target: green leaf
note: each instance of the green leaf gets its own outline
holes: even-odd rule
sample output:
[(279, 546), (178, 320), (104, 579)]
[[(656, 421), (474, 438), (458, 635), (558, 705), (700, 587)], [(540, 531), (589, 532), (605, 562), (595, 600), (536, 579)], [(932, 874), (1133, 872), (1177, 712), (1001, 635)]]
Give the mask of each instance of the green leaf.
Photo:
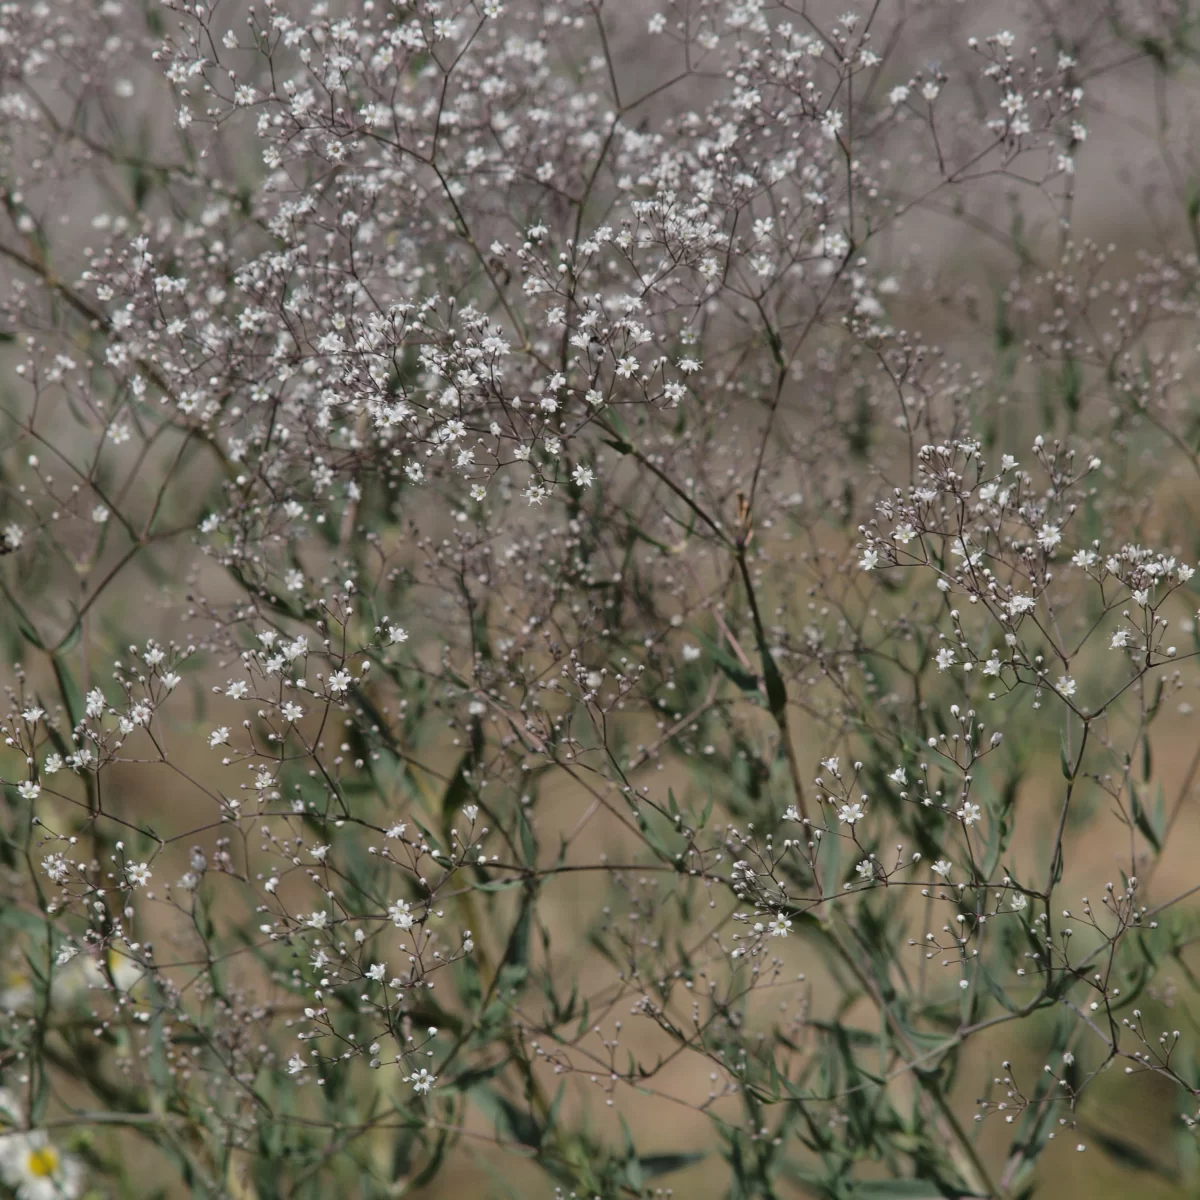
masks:
[(642, 1175), (648, 1179), (668, 1174), (694, 1165), (708, 1156), (705, 1151), (666, 1153), (641, 1156), (638, 1160)]
[(1137, 1172), (1150, 1173), (1173, 1182), (1178, 1182), (1178, 1174), (1174, 1166), (1163, 1161), (1161, 1154), (1147, 1152), (1119, 1135), (1086, 1126), (1085, 1133), (1088, 1138), (1103, 1148), (1105, 1152), (1125, 1167)]
[(1146, 838), (1157, 854), (1161, 853), (1163, 837), (1165, 832), (1165, 820), (1164, 801), (1160, 784), (1156, 791), (1156, 799), (1153, 812), (1148, 811), (1131, 780), (1131, 805), (1136, 827)]
[(942, 1200), (951, 1195), (935, 1183), (914, 1179), (891, 1179), (893, 1180), (864, 1181), (853, 1184), (849, 1196), (854, 1200), (897, 1200), (902, 1197), (908, 1200)]

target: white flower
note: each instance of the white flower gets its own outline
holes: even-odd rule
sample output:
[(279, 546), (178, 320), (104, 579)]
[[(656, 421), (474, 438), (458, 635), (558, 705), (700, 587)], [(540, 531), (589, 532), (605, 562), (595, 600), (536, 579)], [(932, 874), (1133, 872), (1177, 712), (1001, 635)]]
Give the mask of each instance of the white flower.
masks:
[(862, 805), (858, 803), (844, 803), (839, 807), (838, 818), (839, 822), (852, 825), (862, 819), (864, 813)]
[(287, 1064), (289, 1074), (294, 1076), (303, 1071), (307, 1067), (299, 1054), (293, 1054)]
[(408, 641), (408, 634), (406, 630), (393, 624), (389, 629), (388, 636), (389, 643), (394, 644), (402, 643)]
[(148, 882), (152, 875), (147, 864), (144, 862), (139, 864), (134, 864), (127, 867), (126, 872), (128, 879), (132, 886), (137, 887), (142, 887)]
[(19, 784), (17, 788), (19, 794), (23, 799), (31, 801), (36, 799), (41, 790), (40, 785), (32, 781), (26, 781)]
[(578, 487), (586, 489), (591, 486), (594, 479), (594, 471), (588, 467), (581, 464), (575, 467), (572, 474), (573, 480)]
[(1128, 644), (1129, 638), (1129, 631), (1123, 628), (1117, 630), (1113, 633), (1110, 648), (1117, 649), (1125, 648)]
[(902, 104), (908, 97), (910, 93), (910, 88), (906, 85), (901, 85), (893, 87), (889, 93), (889, 103), (895, 106)]
[(3, 1139), (2, 1160), (5, 1176), (19, 1200), (72, 1200), (79, 1195), (83, 1179), (83, 1167), (73, 1156), (62, 1154), (51, 1142), (44, 1132), (36, 1131), (8, 1135)]
[(907, 785), (907, 778), (905, 770), (901, 767), (897, 767), (894, 771), (889, 774), (888, 778), (898, 786), (903, 787)]
[(822, 768), (831, 772), (835, 777), (839, 776), (839, 759), (836, 755), (821, 761)]
[(347, 689), (352, 681), (351, 675), (343, 669), (330, 675), (328, 682), (329, 691), (335, 694), (343, 692)]
[(406, 1077), (405, 1082), (411, 1083), (414, 1091), (420, 1094), (427, 1094), (435, 1084), (437, 1076), (432, 1075), (425, 1067)]
[(406, 930), (412, 928), (414, 921), (410, 905), (401, 899), (389, 905), (388, 915), (396, 927)]
[(309, 914), (305, 919), (305, 924), (316, 929), (324, 928), (328, 920), (328, 916), (325, 911), (317, 910)]
[(379, 963), (374, 963), (368, 969), (366, 973), (367, 978), (375, 982), (383, 982), (386, 974), (386, 968), (385, 964)]
[(955, 662), (955, 653), (953, 649), (945, 647), (938, 651), (936, 658), (936, 664), (939, 671), (945, 671)]
[(879, 561), (879, 554), (874, 548), (868, 548), (863, 551), (862, 556), (858, 564), (860, 570), (869, 571), (875, 568)]
[(221, 726), (211, 732), (210, 737), (210, 747), (215, 747), (219, 745), (227, 743), (230, 731), (228, 727)]
[(93, 507), (91, 514), (91, 518), (94, 523), (103, 524), (109, 520), (110, 513), (107, 507), (102, 504)]
[(1010, 898), (1010, 906), (1013, 911), (1020, 911), (1025, 909), (1028, 904), (1028, 898), (1024, 893), (1014, 892)]
[(1052, 523), (1045, 523), (1037, 535), (1038, 544), (1047, 551), (1052, 551), (1061, 541), (1062, 537), (1060, 527)]
[(302, 707), (294, 702), (288, 701), (283, 704), (281, 711), (285, 720), (291, 723), (298, 721), (303, 715), (304, 711)]
[(777, 914), (768, 924), (768, 928), (770, 932), (770, 936), (786, 938), (792, 925), (792, 921), (781, 914)]
[(831, 108), (824, 115), (821, 121), (822, 132), (830, 140), (834, 140), (844, 125), (844, 115), (840, 110)]
[(690, 643), (686, 643), (682, 648), (682, 656), (685, 662), (692, 662), (698, 660), (702, 654), (700, 647)]
[(1056, 690), (1065, 697), (1069, 697), (1075, 694), (1076, 690), (1076, 682), (1068, 675), (1061, 676), (1056, 685)]
[(406, 824), (402, 823), (398, 823), (391, 826), (386, 832), (385, 836), (390, 839), (395, 840), (401, 838), (406, 830)]
[(963, 823), (968, 826), (981, 820), (981, 809), (978, 804), (970, 803), (966, 803), (958, 812), (958, 816), (962, 819)]
[(1036, 600), (1032, 597), (1018, 594), (1013, 596), (1008, 603), (1008, 609), (1011, 616), (1017, 616), (1026, 612), (1032, 611), (1036, 606)]
[(983, 664), (982, 671), (985, 676), (999, 676), (1002, 666), (997, 651), (993, 651), (988, 660)]
[(1093, 550), (1088, 549), (1078, 551), (1072, 556), (1071, 561), (1074, 566), (1086, 570), (1093, 566), (1098, 560), (1098, 554)]
[(952, 869), (952, 863), (948, 860), (944, 859), (940, 859), (932, 865), (931, 870), (937, 875), (944, 879), (948, 879)]

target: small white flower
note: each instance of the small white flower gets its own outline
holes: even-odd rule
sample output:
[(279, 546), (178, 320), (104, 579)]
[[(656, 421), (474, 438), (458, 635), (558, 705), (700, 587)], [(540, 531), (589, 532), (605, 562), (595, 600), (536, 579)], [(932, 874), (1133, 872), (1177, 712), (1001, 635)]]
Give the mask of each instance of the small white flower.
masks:
[(134, 864), (127, 867), (126, 872), (128, 878), (132, 886), (137, 887), (145, 886), (153, 874), (149, 869), (147, 864), (144, 862), (139, 864)]
[(309, 914), (305, 919), (305, 924), (313, 928), (320, 929), (326, 926), (328, 919), (328, 915), (325, 911), (317, 910)]
[(1115, 631), (1112, 636), (1110, 648), (1117, 649), (1121, 649), (1127, 647), (1129, 640), (1129, 630), (1121, 628)]
[(1062, 536), (1060, 528), (1057, 524), (1045, 523), (1037, 535), (1038, 544), (1047, 551), (1052, 551), (1061, 542)]
[(936, 658), (936, 663), (938, 671), (945, 671), (955, 662), (955, 653), (953, 649), (945, 647), (938, 651)]
[(406, 630), (399, 626), (391, 625), (388, 634), (388, 640), (390, 644), (399, 644), (407, 641), (409, 636)]
[(696, 645), (686, 642), (682, 648), (682, 656), (685, 662), (693, 662), (699, 659), (702, 655), (702, 650)]
[(888, 778), (898, 786), (903, 787), (907, 785), (907, 778), (905, 770), (902, 767), (898, 767), (889, 774)]
[(102, 504), (96, 506), (92, 509), (91, 516), (92, 521), (97, 524), (103, 524), (107, 522), (111, 513), (108, 508)]
[(281, 711), (285, 720), (291, 723), (298, 721), (303, 715), (304, 711), (302, 707), (294, 702), (288, 701), (283, 704)]
[(32, 781), (26, 781), (19, 784), (17, 789), (20, 796), (24, 799), (30, 801), (35, 800), (40, 793), (40, 785)]
[(981, 807), (977, 804), (968, 802), (958, 811), (958, 815), (965, 825), (970, 825), (981, 821)]
[(72, 1200), (79, 1195), (83, 1181), (83, 1168), (76, 1158), (60, 1153), (44, 1132), (35, 1130), (27, 1133), (13, 1133), (4, 1137), (2, 1152), (4, 1173), (19, 1200)]
[(852, 825), (861, 820), (864, 815), (863, 806), (858, 803), (843, 803), (840, 807), (838, 813), (838, 819), (840, 823)]
[(402, 900), (397, 900), (388, 907), (388, 915), (396, 927), (406, 930), (412, 928), (414, 921), (410, 905)]
[(867, 571), (873, 570), (877, 565), (879, 561), (879, 553), (873, 548), (867, 548), (863, 552), (858, 564), (860, 570)]
[(221, 726), (211, 732), (210, 737), (210, 747), (215, 747), (222, 744), (227, 744), (230, 731), (228, 727)]
[(1013, 911), (1022, 911), (1028, 906), (1028, 899), (1026, 895), (1020, 892), (1014, 892), (1010, 898), (1010, 906)]
[(823, 116), (821, 122), (822, 133), (830, 140), (835, 140), (844, 124), (844, 114), (838, 109), (830, 108)]
[(768, 924), (768, 928), (772, 937), (777, 937), (786, 938), (792, 926), (792, 921), (781, 914), (777, 914)]
[(952, 863), (948, 860), (944, 859), (940, 859), (932, 865), (931, 870), (937, 875), (943, 879), (948, 879), (952, 869)]
[(1077, 686), (1075, 680), (1068, 675), (1064, 675), (1057, 680), (1056, 689), (1064, 697), (1069, 697), (1075, 694)]
[(421, 1068), (420, 1070), (406, 1077), (405, 1082), (411, 1083), (414, 1091), (420, 1094), (428, 1094), (436, 1082), (437, 1077), (433, 1075), (425, 1068)]

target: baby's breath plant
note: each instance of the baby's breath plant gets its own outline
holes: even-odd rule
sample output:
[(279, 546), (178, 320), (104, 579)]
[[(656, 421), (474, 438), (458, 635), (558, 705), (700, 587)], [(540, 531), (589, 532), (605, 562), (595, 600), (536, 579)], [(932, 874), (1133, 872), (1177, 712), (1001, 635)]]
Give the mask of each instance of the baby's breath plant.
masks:
[(0, 1186), (16, 1197), (641, 1196), (1017, 1199), (1112, 1175), (1184, 1196), (1197, 1178), (1196, 839), (1197, 532), (1200, 167), (1188, 138), (1200, 13), (1191, 2), (877, 0), (840, 9), (798, 0), (668, 0), (659, 7), (588, 0), (49, 0), (0, 4), (0, 337), (0, 628), (7, 667), (0, 772)]

